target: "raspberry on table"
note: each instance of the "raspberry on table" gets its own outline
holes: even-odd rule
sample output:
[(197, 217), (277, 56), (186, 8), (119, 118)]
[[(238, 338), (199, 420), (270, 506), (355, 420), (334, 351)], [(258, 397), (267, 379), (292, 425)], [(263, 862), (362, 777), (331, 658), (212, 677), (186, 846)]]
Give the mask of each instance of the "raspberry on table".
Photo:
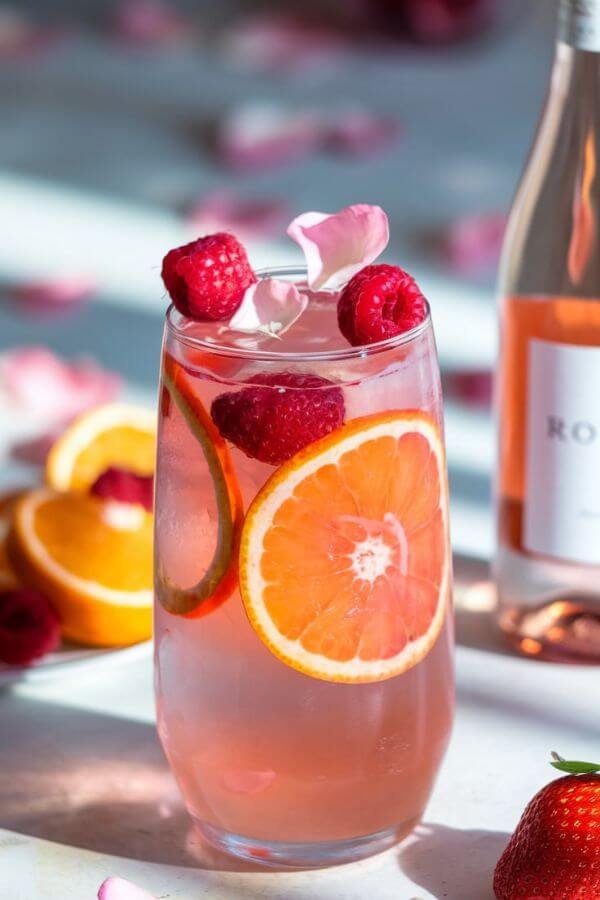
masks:
[(238, 308), (248, 287), (257, 281), (244, 249), (235, 236), (223, 232), (203, 237), (168, 252), (164, 258), (162, 266), (162, 278), (173, 303), (180, 313), (190, 318), (203, 321), (229, 319)]
[(19, 588), (0, 594), (0, 661), (12, 665), (28, 665), (56, 648), (60, 642), (60, 621), (47, 599), (39, 592), (26, 588)]
[(340, 330), (349, 343), (355, 346), (370, 344), (405, 333), (423, 322), (427, 314), (427, 303), (415, 280), (407, 272), (396, 266), (385, 264), (375, 264), (364, 267), (352, 278), (342, 291), (338, 301), (337, 315)]
[(320, 376), (288, 372), (276, 374), (261, 374), (253, 377), (253, 384), (238, 391), (220, 395), (212, 402), (211, 415), (222, 436), (250, 457), (271, 465), (279, 465), (309, 444), (328, 434), (343, 424), (345, 413), (343, 390)]
[(122, 503), (137, 504), (142, 506), (151, 513), (153, 506), (153, 475), (144, 476), (128, 470), (116, 467), (110, 467), (101, 474), (91, 487), (91, 494), (104, 499), (111, 499)]

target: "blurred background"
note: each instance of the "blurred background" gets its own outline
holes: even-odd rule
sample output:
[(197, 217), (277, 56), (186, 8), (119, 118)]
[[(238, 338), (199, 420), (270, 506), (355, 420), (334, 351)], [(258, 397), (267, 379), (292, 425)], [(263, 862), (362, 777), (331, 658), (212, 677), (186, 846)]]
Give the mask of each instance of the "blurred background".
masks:
[(312, 3), (148, 0), (15, 0), (13, 5), (0, 4), (0, 487), (31, 480), (52, 436), (64, 421), (87, 405), (120, 394), (153, 402), (165, 299), (158, 271), (165, 250), (205, 231), (230, 228), (246, 242), (254, 266), (296, 261), (298, 249), (282, 236), (291, 217), (308, 209), (331, 211), (355, 202), (381, 203), (390, 217), (393, 237), (385, 257), (413, 271), (432, 304), (445, 385), (455, 548), (466, 554), (485, 558), (493, 545), (488, 486), (494, 446), (489, 416), (490, 372), (495, 353), (494, 280), (504, 221), (541, 107), (553, 44), (555, 4), (545, 0), (317, 0)]

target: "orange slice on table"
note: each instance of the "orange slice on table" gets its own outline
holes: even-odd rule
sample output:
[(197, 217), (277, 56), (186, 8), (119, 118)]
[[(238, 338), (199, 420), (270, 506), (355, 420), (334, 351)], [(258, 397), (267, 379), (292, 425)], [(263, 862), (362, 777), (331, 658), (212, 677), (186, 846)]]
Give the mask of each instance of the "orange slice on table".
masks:
[(152, 630), (152, 540), (153, 517), (140, 506), (103, 500), (85, 494), (56, 492), (46, 487), (26, 493), (16, 504), (7, 544), (10, 561), (23, 581), (45, 594), (59, 614), (63, 635), (67, 638), (81, 643), (102, 646), (128, 645), (149, 638)]
[[(215, 551), (212, 560), (200, 582), (190, 588), (183, 589), (176, 585), (161, 572), (159, 579), (162, 585), (159, 595), (162, 605), (171, 613), (196, 617), (203, 615), (225, 602), (237, 586), (237, 558), (243, 518), (243, 504), (242, 495), (227, 446), (194, 388), (193, 379), (173, 357), (166, 354), (163, 368), (163, 389), (177, 406), (200, 445), (211, 477), (218, 514), (218, 530)], [(164, 396), (160, 402), (165, 405)]]
[(447, 609), (450, 574), (450, 557), (447, 538), (447, 491), (444, 454), (439, 431), (433, 420), (421, 412), (391, 412), (356, 419), (300, 452), (281, 467), (264, 486), (251, 505), (243, 528), (240, 555), (240, 589), (250, 622), (262, 640), (280, 660), (310, 676), (335, 682), (369, 682), (389, 678), (410, 669), (427, 655), (439, 635)]
[(6, 542), (11, 525), (12, 515), (16, 502), (20, 495), (20, 492), (12, 492), (0, 496), (0, 592), (13, 589), (19, 585), (19, 580), (15, 571), (9, 560), (6, 549)]
[(126, 469), (140, 475), (150, 475), (154, 472), (156, 445), (156, 413), (141, 406), (115, 403), (97, 407), (79, 417), (63, 433), (54, 444), (49, 454), (46, 467), (46, 481), (54, 489), (86, 492), (101, 474), (112, 466)]

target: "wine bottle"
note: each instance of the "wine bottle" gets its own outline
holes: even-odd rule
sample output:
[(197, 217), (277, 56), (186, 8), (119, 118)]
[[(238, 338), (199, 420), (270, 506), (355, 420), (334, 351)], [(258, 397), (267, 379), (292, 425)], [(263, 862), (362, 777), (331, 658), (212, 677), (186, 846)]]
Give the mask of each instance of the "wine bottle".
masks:
[(600, 662), (600, 236), (598, 214), (600, 203), (600, 0), (560, 0), (558, 38), (549, 89), (535, 140), (510, 216), (500, 270), (500, 354), (497, 378), (496, 403), (499, 433), (499, 451), (496, 487), (498, 517), (498, 547), (493, 566), (498, 592), (498, 616), (501, 627), (524, 654), (548, 659)]

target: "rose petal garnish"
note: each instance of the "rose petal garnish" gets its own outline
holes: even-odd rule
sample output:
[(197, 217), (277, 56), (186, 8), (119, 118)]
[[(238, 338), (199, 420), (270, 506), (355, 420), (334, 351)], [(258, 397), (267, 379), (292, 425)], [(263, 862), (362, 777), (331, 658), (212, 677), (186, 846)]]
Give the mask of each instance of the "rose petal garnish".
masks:
[(65, 422), (93, 406), (113, 400), (121, 388), (122, 380), (117, 374), (104, 370), (91, 360), (82, 360), (70, 363), (61, 359), (48, 349), (43, 347), (28, 347), (12, 350), (0, 357), (0, 406), (3, 402), (23, 413), (37, 413), (44, 422)]
[(469, 275), (485, 273), (496, 268), (499, 259), (507, 221), (505, 213), (494, 212), (468, 215), (458, 219), (449, 226), (442, 242), (442, 253), (450, 267), (459, 275)]
[(179, 11), (162, 0), (122, 0), (113, 15), (112, 34), (116, 40), (142, 48), (160, 47), (183, 42), (190, 37), (191, 30), (189, 24)]
[(261, 70), (287, 71), (331, 64), (336, 61), (345, 42), (340, 33), (302, 21), (295, 17), (276, 14), (254, 16), (233, 24), (225, 34), (223, 50), (230, 64), (236, 66), (240, 65)]
[(49, 281), (34, 281), (17, 285), (9, 291), (9, 295), (15, 304), (29, 313), (38, 314), (65, 312), (78, 307), (96, 291), (96, 282), (86, 276), (75, 276), (70, 278), (66, 278)]
[(308, 272), (308, 283), (310, 288), (322, 288), (327, 284), (338, 285), (347, 281), (362, 268), (372, 262), (383, 252), (389, 241), (389, 226), (387, 216), (381, 207), (364, 204), (355, 204), (347, 207), (334, 214), (307, 212), (294, 219), (287, 230), (287, 234), (300, 245), (305, 255)]
[(225, 165), (238, 170), (257, 170), (283, 164), (303, 157), (318, 147), (321, 136), (321, 125), (318, 115), (309, 110), (292, 110), (276, 104), (251, 102), (234, 108), (222, 118), (217, 127), (216, 144), (217, 155)]
[(293, 325), (302, 314), (308, 304), (308, 298), (298, 290), (293, 283), (273, 278), (265, 278), (252, 285), (246, 290), (242, 303), (229, 322), (228, 327), (233, 330), (249, 333), (257, 332), (279, 337)]
[(206, 195), (189, 209), (186, 218), (197, 234), (205, 234), (224, 231), (233, 233), (242, 240), (262, 239), (279, 235), (287, 218), (288, 205), (285, 200), (277, 198), (245, 198), (226, 190), (218, 190)]
[(358, 157), (368, 157), (382, 151), (395, 141), (401, 131), (401, 127), (398, 121), (390, 117), (372, 114), (368, 109), (355, 108), (341, 111), (325, 129), (323, 140), (324, 147), (331, 152)]
[(109, 877), (100, 886), (97, 896), (98, 900), (155, 900), (154, 895), (130, 881), (119, 877)]

